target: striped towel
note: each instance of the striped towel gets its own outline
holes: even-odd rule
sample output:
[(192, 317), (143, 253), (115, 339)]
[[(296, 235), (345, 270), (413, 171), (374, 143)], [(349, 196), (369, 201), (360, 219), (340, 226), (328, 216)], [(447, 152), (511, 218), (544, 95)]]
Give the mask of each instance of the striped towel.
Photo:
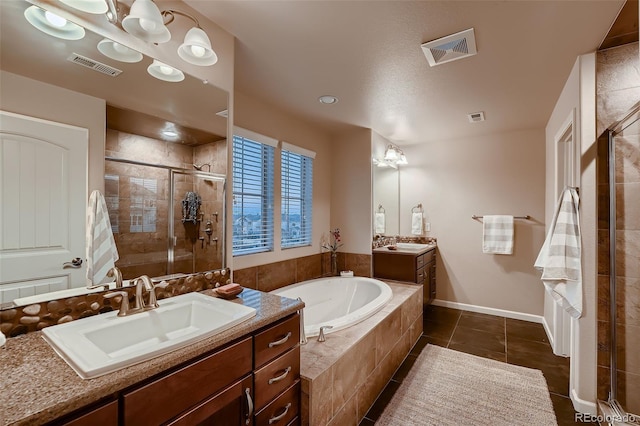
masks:
[(567, 187), (564, 191), (558, 203), (555, 214), (544, 243), (535, 262), (534, 267), (542, 272), (541, 280), (554, 297), (573, 318), (580, 318), (582, 311), (581, 247), (581, 240), (579, 222), (579, 197), (576, 189)]
[(513, 216), (509, 215), (485, 215), (483, 218), (483, 253), (488, 254), (513, 254), (513, 244), (514, 235)]
[(105, 199), (99, 191), (95, 190), (91, 193), (89, 200), (87, 220), (86, 255), (87, 259), (87, 279), (88, 285), (94, 285), (111, 281), (107, 278), (107, 272), (116, 265), (115, 264), (119, 257), (112, 231)]
[(385, 219), (385, 213), (380, 212), (376, 212), (375, 215), (375, 222), (374, 220), (375, 228), (375, 233), (377, 234), (381, 234), (385, 233), (386, 228)]

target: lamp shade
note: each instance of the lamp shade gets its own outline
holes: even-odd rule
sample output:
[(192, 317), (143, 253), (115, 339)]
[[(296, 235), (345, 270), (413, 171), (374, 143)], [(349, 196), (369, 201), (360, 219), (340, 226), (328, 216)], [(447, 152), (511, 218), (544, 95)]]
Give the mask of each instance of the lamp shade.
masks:
[(30, 6), (25, 10), (24, 15), (27, 21), (33, 26), (39, 30), (47, 34), (61, 39), (70, 40), (80, 40), (85, 36), (85, 32), (84, 28), (61, 17), (51, 12), (43, 10), (36, 6)]
[(154, 77), (161, 80), (169, 82), (178, 82), (183, 81), (185, 77), (182, 71), (178, 70), (155, 59), (152, 64), (147, 68), (148, 73)]
[(185, 61), (195, 65), (204, 66), (208, 66), (217, 63), (218, 57), (211, 47), (211, 43), (206, 33), (201, 28), (195, 27), (186, 32), (184, 42), (178, 49), (179, 56)]
[(108, 6), (105, 0), (59, 0), (63, 3), (71, 7), (76, 9), (87, 13), (98, 14), (102, 14), (108, 12)]
[(161, 13), (157, 6), (150, 0), (135, 0), (130, 9), (130, 14), (123, 19), (122, 24), (125, 31), (134, 36), (142, 40), (155, 43), (164, 43), (170, 41), (171, 35), (163, 20)]
[(98, 50), (104, 55), (110, 58), (121, 62), (132, 63), (140, 62), (143, 58), (142, 53), (127, 47), (112, 40), (105, 38), (99, 42), (97, 46)]
[(388, 161), (394, 161), (398, 160), (399, 156), (397, 149), (393, 146), (389, 145), (385, 153), (384, 159)]

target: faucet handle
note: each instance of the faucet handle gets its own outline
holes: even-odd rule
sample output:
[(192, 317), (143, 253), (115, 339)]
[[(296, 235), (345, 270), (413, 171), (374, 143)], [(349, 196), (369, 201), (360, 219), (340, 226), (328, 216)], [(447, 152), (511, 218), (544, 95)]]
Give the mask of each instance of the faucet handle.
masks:
[(128, 292), (124, 291), (116, 291), (108, 293), (103, 296), (110, 299), (120, 295), (122, 298), (117, 316), (124, 316), (128, 315), (129, 311), (129, 301), (128, 296), (129, 296)]
[(165, 288), (170, 284), (166, 281), (164, 280), (157, 284), (153, 284), (150, 290), (149, 291), (149, 309), (155, 308), (159, 307), (156, 296), (155, 291), (156, 288)]
[(333, 328), (333, 326), (321, 326), (320, 329), (319, 335), (317, 341), (319, 342), (323, 342), (327, 339), (325, 339), (324, 330)]

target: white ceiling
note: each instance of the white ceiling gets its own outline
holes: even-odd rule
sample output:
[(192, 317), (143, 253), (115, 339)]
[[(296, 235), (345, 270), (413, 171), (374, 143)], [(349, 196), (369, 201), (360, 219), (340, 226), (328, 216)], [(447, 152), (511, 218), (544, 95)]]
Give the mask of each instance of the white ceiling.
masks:
[[(350, 126), (370, 128), (401, 145), (544, 127), (578, 55), (596, 51), (623, 5), (624, 0), (586, 1), (216, 1), (184, 0), (190, 5), (236, 37), (235, 82), (236, 90), (266, 101), (334, 133)], [(421, 43), (474, 27), (478, 55), (430, 68), (420, 48)], [(341, 101), (331, 106), (319, 104), (317, 97), (325, 94), (336, 95)], [(485, 111), (486, 122), (468, 123), (467, 113)]]

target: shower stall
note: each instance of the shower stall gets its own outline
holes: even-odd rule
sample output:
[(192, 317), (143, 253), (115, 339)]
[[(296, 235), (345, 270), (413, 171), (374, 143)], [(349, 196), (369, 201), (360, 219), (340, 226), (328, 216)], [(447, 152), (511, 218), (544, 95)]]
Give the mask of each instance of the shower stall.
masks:
[(628, 413), (634, 413), (640, 422), (640, 374), (640, 287), (640, 101), (623, 118), (609, 127), (598, 140), (599, 200), (598, 218), (601, 245), (598, 256), (601, 260), (599, 286), (599, 339), (598, 343), (599, 355), (598, 375), (600, 399), (608, 401), (605, 407), (620, 420), (629, 419)]
[(106, 157), (105, 166), (105, 198), (109, 212), (109, 216), (120, 258), (116, 264), (121, 270), (125, 278), (133, 278), (144, 274), (155, 277), (181, 273), (190, 273), (225, 268), (224, 242), (225, 176), (220, 174), (148, 163), (126, 159)]

